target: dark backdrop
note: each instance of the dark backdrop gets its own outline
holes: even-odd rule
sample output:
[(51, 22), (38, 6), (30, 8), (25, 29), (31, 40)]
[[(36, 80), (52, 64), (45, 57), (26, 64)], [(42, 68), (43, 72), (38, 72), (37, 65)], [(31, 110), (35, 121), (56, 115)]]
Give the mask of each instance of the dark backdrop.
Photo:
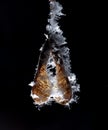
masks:
[[(38, 60), (39, 53), (39, 49), (43, 43), (45, 39), (44, 35), (49, 11), (48, 4), (48, 0), (35, 1), (31, 0), (31, 1), (24, 0), (20, 1), (16, 0), (12, 0), (8, 1), (5, 0), (0, 2), (0, 80), (0, 130), (63, 130), (94, 130), (98, 126), (102, 125), (102, 120), (105, 120), (107, 109), (106, 102), (107, 104), (107, 91), (108, 87), (107, 74), (107, 48), (105, 43), (107, 43), (105, 29), (106, 31), (106, 18), (105, 13), (106, 11), (105, 4), (86, 1), (77, 1), (59, 0), (64, 8), (63, 12), (68, 16), (61, 18), (60, 23), (61, 28), (64, 32), (64, 35), (67, 39), (68, 45), (70, 49), (71, 55), (72, 66), (72, 70), (76, 75), (79, 83), (81, 87), (80, 99), (78, 104), (73, 104), (70, 110), (54, 103), (52, 106), (46, 106), (39, 111), (35, 107), (31, 98), (30, 97), (30, 92), (31, 88), (27, 85), (33, 80), (36, 65)], [(106, 122), (105, 121), (101, 127), (105, 127)]]

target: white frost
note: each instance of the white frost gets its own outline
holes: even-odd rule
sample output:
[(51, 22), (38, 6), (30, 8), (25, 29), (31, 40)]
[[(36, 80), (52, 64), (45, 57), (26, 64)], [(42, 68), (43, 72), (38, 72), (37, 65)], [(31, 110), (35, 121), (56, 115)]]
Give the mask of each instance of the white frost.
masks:
[(32, 87), (35, 85), (35, 82), (33, 81), (28, 85)]
[(31, 96), (34, 100), (34, 98), (39, 98), (36, 94), (32, 94), (32, 93), (31, 91)]
[(48, 35), (46, 34), (44, 34), (46, 38), (47, 39), (48, 39)]

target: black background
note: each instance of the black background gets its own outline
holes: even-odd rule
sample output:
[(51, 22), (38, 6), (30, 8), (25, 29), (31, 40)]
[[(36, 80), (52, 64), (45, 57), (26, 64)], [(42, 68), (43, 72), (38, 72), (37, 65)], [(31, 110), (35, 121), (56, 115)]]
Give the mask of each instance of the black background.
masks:
[(63, 0), (59, 0), (64, 8), (63, 12), (68, 16), (61, 18), (60, 23), (61, 28), (64, 32), (64, 35), (67, 39), (68, 45), (70, 49), (72, 65), (72, 70), (76, 75), (79, 83), (81, 87), (80, 99), (78, 104), (73, 104), (70, 110), (54, 103), (52, 106), (46, 106), (39, 111), (35, 107), (31, 98), (30, 97), (30, 91), (31, 89), (28, 85), (33, 79), (37, 62), (38, 62), (39, 50), (45, 39), (44, 34), (46, 32), (45, 27), (46, 27), (49, 10), (47, 0), (36, 1), (24, 1), (26, 0), (18, 1), (19, 0), (8, 1), (4, 0), (3, 2), (0, 2), (0, 79), (1, 77), (0, 86), (0, 130), (63, 130), (95, 130), (98, 126), (102, 126), (103, 130), (106, 125), (105, 119), (107, 111), (107, 92), (108, 88), (107, 73), (107, 48), (106, 43), (108, 43), (106, 40), (107, 33), (106, 32), (106, 19), (105, 11), (106, 13), (105, 3), (93, 2), (75, 1)]

